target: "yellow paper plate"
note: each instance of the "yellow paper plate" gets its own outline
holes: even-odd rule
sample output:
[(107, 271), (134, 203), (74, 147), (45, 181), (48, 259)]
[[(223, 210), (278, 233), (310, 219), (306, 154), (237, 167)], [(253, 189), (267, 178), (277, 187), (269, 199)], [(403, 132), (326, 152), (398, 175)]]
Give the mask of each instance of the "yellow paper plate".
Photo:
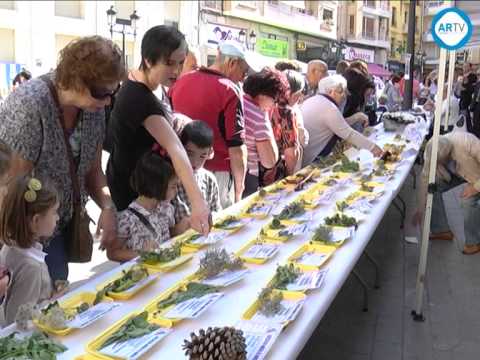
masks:
[[(273, 241), (264, 241), (261, 239), (254, 239), (246, 244), (235, 253), (235, 255), (245, 261), (246, 263), (261, 264), (265, 263), (275, 256), (278, 251), (279, 244), (281, 243)], [(255, 258), (244, 256), (250, 248), (256, 244), (260, 244), (272, 247), (272, 252), (275, 252), (271, 257), (265, 258)], [(277, 246), (277, 249), (274, 251), (273, 247)]]
[[(114, 333), (127, 321), (131, 318), (140, 314), (142, 312), (133, 312), (128, 315), (117, 322), (108, 328), (102, 333), (91, 341), (86, 345), (86, 349), (87, 353), (96, 357), (96, 358), (108, 360), (117, 359), (121, 358), (114, 358), (110, 356), (102, 354), (99, 350), (99, 348), (106, 340), (109, 337)], [(167, 319), (157, 319), (149, 314), (148, 321), (149, 323), (158, 325), (158, 326), (166, 328), (172, 328), (172, 322)]]
[(102, 358), (89, 354), (83, 354), (74, 358), (76, 360), (102, 360)]
[[(298, 302), (306, 299), (306, 295), (302, 292), (292, 291), (277, 290), (273, 290), (274, 293), (282, 293), (284, 300)], [(251, 320), (255, 315), (258, 311), (260, 306), (258, 298), (247, 308), (247, 310), (243, 313), (242, 318), (244, 320)], [(284, 327), (291, 321), (281, 323)]]
[[(141, 285), (135, 285), (129, 289), (122, 292), (110, 292), (106, 295), (111, 298), (117, 300), (127, 300), (129, 299), (142, 290), (146, 287), (152, 284), (158, 277), (158, 273), (149, 269), (146, 267), (148, 274), (149, 272), (149, 277), (143, 279), (138, 283)], [(96, 286), (96, 290), (99, 291), (105, 287), (112, 282), (122, 277), (123, 275), (122, 270), (108, 280)], [(131, 269), (131, 267), (124, 270), (127, 271)], [(132, 266), (138, 266), (137, 264)]]
[[(79, 306), (83, 303), (88, 303), (91, 307), (96, 297), (96, 294), (92, 292), (82, 292), (64, 300), (59, 302), (59, 304), (63, 309), (74, 308)], [(54, 329), (40, 323), (34, 318), (33, 322), (39, 329), (53, 335), (64, 336), (76, 329), (68, 327), (64, 329)], [(102, 302), (113, 302), (112, 298), (105, 296), (102, 300)]]
[(189, 261), (193, 258), (193, 254), (192, 253), (184, 252), (182, 247), (182, 249), (181, 253), (185, 253), (183, 254), (177, 258), (169, 262), (156, 264), (148, 264), (143, 262), (139, 262), (142, 266), (146, 267), (149, 271), (156, 272), (166, 272), (170, 271), (183, 264)]
[[(315, 270), (321, 268), (329, 259), (332, 255), (336, 249), (334, 246), (321, 245), (311, 244), (304, 244), (289, 257), (287, 261), (294, 263), (298, 267), (303, 270)], [(320, 254), (324, 255), (322, 261), (317, 264), (305, 264), (297, 261), (306, 253), (311, 253), (320, 255)]]

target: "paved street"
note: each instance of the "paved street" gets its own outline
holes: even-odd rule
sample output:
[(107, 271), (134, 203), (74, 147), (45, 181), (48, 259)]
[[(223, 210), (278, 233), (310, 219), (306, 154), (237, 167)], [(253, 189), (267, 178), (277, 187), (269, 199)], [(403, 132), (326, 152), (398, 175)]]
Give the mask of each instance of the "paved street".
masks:
[[(426, 321), (422, 323), (414, 322), (410, 315), (415, 299), (415, 280), (418, 262), (419, 246), (403, 242), (404, 232), (399, 230), (400, 215), (392, 206), (384, 218), (368, 248), (370, 253), (379, 261), (381, 268), (381, 289), (370, 291), (370, 307), (368, 312), (362, 312), (362, 292), (357, 280), (350, 276), (299, 358), (303, 360), (315, 359), (356, 360), (472, 360), (480, 358), (480, 305), (478, 301), (480, 280), (480, 255), (464, 256), (460, 251), (463, 246), (463, 219), (458, 198), (461, 189), (457, 188), (445, 195), (449, 222), (456, 237), (454, 242), (431, 242), (427, 279), (425, 311)], [(371, 285), (374, 278), (373, 268), (364, 258), (357, 265), (358, 270)], [(411, 214), (415, 198), (412, 188), (412, 177), (402, 190), (402, 195), (409, 204)], [(409, 236), (415, 231), (408, 225), (405, 231)]]

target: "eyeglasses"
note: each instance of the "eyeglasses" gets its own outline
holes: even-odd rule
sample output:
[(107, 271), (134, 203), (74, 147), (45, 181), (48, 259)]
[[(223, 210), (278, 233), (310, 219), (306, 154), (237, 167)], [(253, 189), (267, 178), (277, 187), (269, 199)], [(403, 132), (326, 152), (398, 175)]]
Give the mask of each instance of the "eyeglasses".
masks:
[(120, 88), (120, 83), (119, 83), (116, 89), (112, 91), (108, 89), (101, 87), (90, 87), (89, 89), (91, 96), (97, 100), (105, 100), (108, 98), (113, 98)]

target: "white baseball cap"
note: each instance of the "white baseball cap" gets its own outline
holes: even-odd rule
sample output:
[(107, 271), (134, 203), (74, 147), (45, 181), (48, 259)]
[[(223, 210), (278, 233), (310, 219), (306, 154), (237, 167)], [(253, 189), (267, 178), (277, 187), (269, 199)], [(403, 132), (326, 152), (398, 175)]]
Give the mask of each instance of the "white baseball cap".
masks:
[(234, 41), (225, 41), (220, 44), (218, 48), (220, 53), (224, 55), (233, 57), (238, 58), (244, 60), (251, 69), (257, 72), (261, 70), (261, 66), (258, 61), (255, 61), (255, 55), (253, 52), (246, 50), (244, 46), (238, 42)]

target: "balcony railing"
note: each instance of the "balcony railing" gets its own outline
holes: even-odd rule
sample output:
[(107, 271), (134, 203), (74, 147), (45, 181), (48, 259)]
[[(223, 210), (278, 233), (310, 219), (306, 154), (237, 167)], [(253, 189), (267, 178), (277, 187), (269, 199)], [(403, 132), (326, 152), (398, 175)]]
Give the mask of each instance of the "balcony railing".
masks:
[(370, 32), (364, 31), (362, 33), (362, 37), (365, 39), (372, 40), (376, 40), (374, 32)]
[(375, 9), (376, 7), (376, 2), (373, 0), (364, 0), (363, 3), (364, 6), (367, 7)]
[(426, 4), (427, 8), (431, 9), (432, 8), (436, 8), (445, 5), (445, 1), (443, 0), (434, 0), (430, 1), (426, 1)]

